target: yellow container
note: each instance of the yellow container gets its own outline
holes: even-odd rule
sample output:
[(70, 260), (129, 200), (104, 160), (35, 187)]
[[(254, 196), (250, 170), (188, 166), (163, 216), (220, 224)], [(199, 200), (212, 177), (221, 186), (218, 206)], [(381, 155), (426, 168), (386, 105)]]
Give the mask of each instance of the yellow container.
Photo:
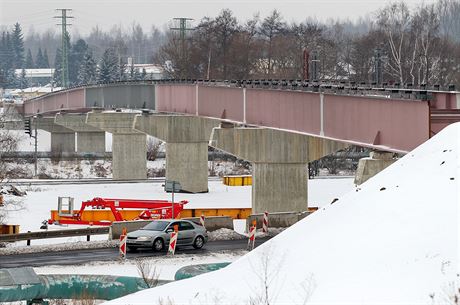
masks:
[(224, 185), (233, 186), (245, 186), (252, 185), (252, 176), (248, 175), (244, 175), (240, 176), (224, 176), (223, 179), (223, 183)]
[(1, 225), (0, 228), (0, 234), (18, 234), (20, 226), (18, 225)]

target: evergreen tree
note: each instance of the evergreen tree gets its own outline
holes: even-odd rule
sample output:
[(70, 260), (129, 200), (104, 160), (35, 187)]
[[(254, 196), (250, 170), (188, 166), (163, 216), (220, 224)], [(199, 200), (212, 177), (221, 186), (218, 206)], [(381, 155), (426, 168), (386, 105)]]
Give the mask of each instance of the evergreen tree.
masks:
[(90, 84), (96, 82), (97, 71), (96, 70), (96, 63), (92, 55), (92, 52), (88, 49), (84, 56), (83, 60), (79, 68), (78, 79), (78, 83), (79, 85), (86, 84)]
[(55, 71), (54, 69), (53, 79), (54, 85), (58, 87), (62, 86), (62, 59), (61, 50), (59, 47), (56, 51), (56, 53), (54, 65)]
[(24, 64), (24, 47), (23, 36), (21, 27), (19, 23), (15, 23), (11, 38), (12, 45), (14, 57), (13, 65), (15, 69), (18, 69), (23, 68)]
[(71, 85), (76, 84), (79, 82), (78, 78), (79, 72), (80, 71), (78, 71), (84, 60), (84, 58), (88, 50), (88, 46), (86, 42), (82, 39), (80, 39), (72, 46), (71, 51), (69, 57), (69, 82)]
[(26, 58), (25, 65), (24, 67), (28, 69), (31, 69), (35, 67), (34, 64), (31, 51), (29, 48), (27, 54)]
[(8, 87), (7, 86), (7, 61), (8, 63), (7, 53), (8, 53), (6, 41), (6, 32), (2, 32), (2, 36), (0, 40), (0, 88)]
[(3, 32), (0, 47), (0, 69), (2, 81), (2, 86), (7, 88), (11, 88), (15, 87), (16, 83), (16, 78), (14, 66), (14, 54), (12, 42), (11, 37), (9, 32)]
[(44, 68), (44, 60), (41, 48), (39, 48), (38, 52), (37, 52), (35, 64), (36, 68)]
[(18, 83), (20, 88), (23, 89), (27, 88), (29, 84), (27, 79), (26, 76), (26, 72), (24, 68), (21, 70), (21, 74), (20, 77), (18, 81), (20, 83)]
[(41, 68), (50, 68), (49, 60), (47, 52), (47, 49), (45, 49), (43, 55), (43, 67)]
[(98, 82), (112, 82), (118, 80), (120, 75), (119, 72), (118, 59), (113, 48), (109, 48), (105, 50), (100, 61), (98, 72)]

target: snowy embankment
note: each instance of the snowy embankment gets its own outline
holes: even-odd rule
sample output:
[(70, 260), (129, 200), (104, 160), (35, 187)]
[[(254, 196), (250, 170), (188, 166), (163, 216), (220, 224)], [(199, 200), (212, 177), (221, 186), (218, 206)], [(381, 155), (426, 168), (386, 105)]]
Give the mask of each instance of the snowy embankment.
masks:
[(449, 304), (449, 298), (459, 271), (459, 161), (458, 157), (460, 122), (449, 126), (437, 135), (364, 184), (359, 188), (343, 196), (335, 203), (321, 209), (223, 269), (218, 271), (133, 294), (104, 304), (346, 304)]

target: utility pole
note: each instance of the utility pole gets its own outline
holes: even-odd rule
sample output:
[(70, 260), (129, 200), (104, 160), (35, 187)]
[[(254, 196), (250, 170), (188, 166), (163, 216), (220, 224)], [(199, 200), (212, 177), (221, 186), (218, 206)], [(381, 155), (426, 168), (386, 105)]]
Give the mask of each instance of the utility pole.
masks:
[[(190, 20), (194, 20), (190, 18), (186, 18), (180, 17), (182, 18), (174, 18), (172, 19), (176, 21), (176, 26), (169, 29), (176, 32), (178, 31), (179, 33), (180, 45), (180, 50), (181, 72), (181, 78), (186, 78), (185, 68), (186, 66), (186, 37), (187, 31), (191, 31), (195, 29), (191, 28), (187, 28), (187, 21)], [(178, 25), (177, 27), (177, 23), (178, 21)]]
[(383, 81), (383, 73), (382, 54), (382, 49), (380, 48), (376, 48), (374, 51), (374, 80), (377, 85), (382, 85)]
[(55, 16), (53, 17), (61, 19), (61, 23), (56, 24), (61, 26), (61, 53), (62, 57), (61, 68), (61, 77), (62, 87), (69, 87), (69, 82), (68, 59), (68, 54), (69, 52), (66, 38), (68, 35), (67, 28), (68, 24), (69, 26), (72, 24), (67, 23), (67, 18), (75, 18), (67, 15), (67, 12), (71, 13), (72, 9), (55, 9), (61, 12), (61, 16)]
[(34, 177), (36, 177), (37, 179), (38, 173), (38, 162), (37, 158), (38, 150), (38, 121), (39, 116), (38, 115), (33, 117), (37, 120), (36, 121), (34, 125), (35, 136), (34, 137)]

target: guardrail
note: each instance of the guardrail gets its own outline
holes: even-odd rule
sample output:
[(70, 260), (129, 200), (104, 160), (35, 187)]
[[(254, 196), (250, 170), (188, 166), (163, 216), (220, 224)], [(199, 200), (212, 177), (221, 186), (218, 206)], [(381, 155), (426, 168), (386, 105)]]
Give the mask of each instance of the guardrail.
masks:
[(53, 238), (65, 237), (80, 236), (87, 236), (87, 241), (89, 241), (91, 235), (100, 235), (109, 233), (109, 227), (95, 227), (93, 228), (74, 229), (64, 230), (40, 231), (36, 232), (32, 232), (13, 234), (4, 234), (0, 235), (0, 242), (13, 242), (27, 240), (27, 245), (30, 245), (31, 240)]

